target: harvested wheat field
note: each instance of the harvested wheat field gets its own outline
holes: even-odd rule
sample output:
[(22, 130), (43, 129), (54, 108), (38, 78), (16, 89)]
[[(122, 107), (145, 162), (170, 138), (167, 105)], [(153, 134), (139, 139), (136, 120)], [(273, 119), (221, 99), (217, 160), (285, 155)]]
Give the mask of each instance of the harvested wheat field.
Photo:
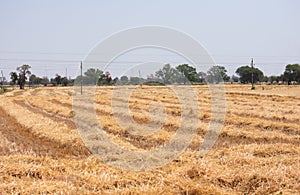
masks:
[[(67, 88), (61, 87), (28, 89), (23, 91), (16, 90), (0, 95), (0, 193), (43, 194), (51, 193), (88, 194), (300, 194), (300, 86), (258, 86), (252, 92), (249, 85), (226, 85), (226, 113), (223, 127), (212, 149), (204, 156), (199, 155), (199, 149), (211, 119), (211, 96), (207, 86), (193, 86), (201, 112), (191, 112), (189, 117), (199, 119), (196, 134), (188, 147), (183, 153), (166, 165), (148, 171), (133, 171), (117, 168), (103, 162), (93, 155), (85, 145), (78, 133), (74, 120), (75, 114), (73, 108), (73, 88)], [(168, 142), (176, 132), (180, 125), (180, 119), (182, 111), (179, 100), (169, 87), (153, 86), (125, 86), (133, 90), (129, 99), (122, 95), (113, 93), (115, 87), (97, 87), (94, 99), (98, 122), (112, 141), (121, 147), (134, 151), (152, 150)], [(163, 122), (162, 126), (153, 134), (145, 137), (131, 132), (136, 127), (128, 125), (124, 129), (115, 118), (116, 114), (125, 121), (130, 120), (125, 113), (127, 109), (125, 102), (129, 104), (131, 119), (140, 124), (146, 124), (150, 121)], [(150, 106), (153, 101), (159, 102), (164, 107), (165, 117), (163, 121), (158, 117), (151, 118), (149, 114)], [(74, 105), (84, 113), (91, 108), (81, 105)], [(113, 110), (111, 104), (113, 98), (116, 110)], [(185, 86), (178, 86), (184, 90)]]

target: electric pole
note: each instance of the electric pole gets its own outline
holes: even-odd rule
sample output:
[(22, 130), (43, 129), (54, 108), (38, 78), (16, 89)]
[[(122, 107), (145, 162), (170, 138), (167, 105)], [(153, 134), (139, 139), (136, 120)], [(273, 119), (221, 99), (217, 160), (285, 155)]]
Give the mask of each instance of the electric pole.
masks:
[(1, 70), (1, 76), (2, 74), (1, 81), (1, 87), (3, 88), (4, 79), (3, 70)]
[(82, 60), (80, 65), (81, 73), (80, 81), (81, 85), (81, 96), (82, 94), (82, 86), (83, 82), (82, 69)]
[(47, 69), (45, 69), (45, 77), (48, 78)]
[(140, 87), (142, 85), (141, 82), (141, 74), (139, 69), (138, 71), (139, 77), (139, 81)]
[(254, 69), (253, 58), (251, 58), (251, 78), (252, 88), (250, 89), (254, 90), (255, 89), (254, 84)]

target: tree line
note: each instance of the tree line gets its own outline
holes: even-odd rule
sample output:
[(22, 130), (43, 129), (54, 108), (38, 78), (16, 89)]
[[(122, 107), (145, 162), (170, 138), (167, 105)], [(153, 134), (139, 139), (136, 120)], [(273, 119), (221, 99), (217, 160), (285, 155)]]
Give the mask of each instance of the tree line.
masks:
[(158, 70), (153, 74), (147, 76), (147, 78), (132, 77), (124, 76), (112, 78), (109, 72), (104, 72), (101, 70), (94, 68), (88, 69), (82, 76), (78, 76), (74, 79), (63, 77), (57, 74), (53, 78), (49, 79), (46, 76), (41, 78), (30, 72), (31, 66), (26, 64), (16, 68), (17, 72), (10, 72), (10, 85), (19, 85), (20, 89), (24, 89), (25, 84), (33, 85), (70, 86), (74, 85), (75, 80), (81, 81), (83, 85), (124, 85), (128, 84), (135, 85), (143, 83), (144, 84), (158, 85), (179, 84), (200, 84), (211, 83), (234, 82), (239, 82), (245, 84), (255, 82), (253, 83), (262, 82), (275, 83), (300, 84), (300, 64), (290, 64), (286, 65), (285, 70), (280, 76), (265, 76), (263, 72), (260, 69), (251, 67), (249, 65), (238, 67), (235, 72), (236, 74), (230, 77), (227, 73), (226, 67), (218, 65), (213, 66), (206, 72), (197, 72), (196, 68), (187, 64), (183, 64), (173, 67), (169, 64), (165, 64), (162, 68)]
[(52, 77), (49, 81), (48, 77), (39, 77), (34, 74), (32, 74), (30, 70), (32, 66), (25, 64), (16, 68), (17, 72), (11, 72), (10, 75), (10, 79), (11, 79), (9, 84), (12, 85), (17, 85), (21, 88), (19, 89), (24, 89), (26, 83), (26, 81), (29, 86), (34, 85), (42, 85), (46, 86), (50, 84), (53, 86), (55, 86), (59, 85), (64, 86), (73, 85), (74, 81), (74, 79), (66, 78), (68, 77), (63, 77), (58, 74), (57, 73), (53, 79)]

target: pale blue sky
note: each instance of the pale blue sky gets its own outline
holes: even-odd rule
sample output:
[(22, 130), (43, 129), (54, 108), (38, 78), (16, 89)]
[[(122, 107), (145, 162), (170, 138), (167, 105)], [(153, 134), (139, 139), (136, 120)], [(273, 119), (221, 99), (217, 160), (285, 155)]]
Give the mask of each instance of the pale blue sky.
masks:
[[(177, 29), (190, 35), (203, 45), (213, 57), (217, 63), (225, 66), (231, 76), (238, 66), (250, 63), (250, 57), (254, 58), (256, 66), (260, 68), (268, 75), (274, 74), (278, 75), (284, 71), (284, 66), (289, 63), (300, 63), (300, 0), (218, 0), (197, 1), (155, 0), (147, 1), (143, 0), (103, 1), (81, 0), (25, 0), (0, 0), (0, 70), (3, 70), (6, 76), (18, 66), (26, 63), (32, 65), (32, 72), (40, 76), (52, 77), (57, 73), (64, 75), (67, 67), (68, 75), (74, 77), (78, 71), (79, 63), (97, 43), (112, 34), (121, 30), (144, 25), (156, 25), (169, 27)], [(172, 60), (172, 57), (161, 54), (160, 61), (170, 60), (172, 65), (177, 66), (181, 61)], [(116, 67), (111, 72), (113, 76), (119, 76)], [(130, 60), (134, 60), (134, 56), (130, 56)], [(149, 57), (145, 50), (144, 56)]]

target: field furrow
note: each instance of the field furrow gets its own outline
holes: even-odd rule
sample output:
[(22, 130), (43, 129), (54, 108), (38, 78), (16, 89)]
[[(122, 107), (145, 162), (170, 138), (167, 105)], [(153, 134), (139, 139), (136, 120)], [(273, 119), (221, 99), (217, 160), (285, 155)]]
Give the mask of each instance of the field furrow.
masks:
[[(216, 97), (220, 99), (225, 98), (224, 104), (215, 105), (216, 113), (211, 113), (213, 109), (212, 101), (219, 93), (211, 94), (208, 86), (192, 86), (196, 100), (183, 97), (181, 101), (175, 90), (180, 90), (183, 94), (192, 88), (174, 85), (172, 89), (167, 86), (119, 86), (97, 87), (93, 96), (91, 87), (84, 87), (84, 96), (76, 95), (73, 88), (66, 87), (38, 88), (26, 90), (15, 90), (0, 96), (0, 178), (0, 193), (14, 193), (35, 194), (54, 193), (129, 194), (235, 194), (299, 194), (300, 190), (299, 180), (300, 150), (300, 96), (290, 90), (299, 90), (299, 86), (266, 86), (250, 91), (249, 86), (239, 85), (225, 85), (225, 97)], [(177, 135), (179, 128), (188, 131), (194, 129), (196, 133), (187, 149), (168, 164), (149, 171), (132, 172), (111, 166), (96, 158), (86, 146), (100, 147), (104, 138), (89, 129), (99, 130), (100, 126), (104, 134), (117, 147), (136, 152), (150, 151), (165, 145)], [(221, 130), (211, 149), (203, 156), (199, 153), (211, 124), (222, 124)], [(77, 127), (82, 126), (86, 128), (85, 138), (89, 138), (91, 146), (84, 142)], [(213, 116), (222, 116), (222, 108), (225, 108), (224, 121)], [(85, 97), (91, 97), (93, 104), (87, 103)], [(189, 109), (183, 111), (183, 102)], [(132, 91), (124, 93), (124, 88)], [(197, 111), (190, 109), (194, 106)]]

